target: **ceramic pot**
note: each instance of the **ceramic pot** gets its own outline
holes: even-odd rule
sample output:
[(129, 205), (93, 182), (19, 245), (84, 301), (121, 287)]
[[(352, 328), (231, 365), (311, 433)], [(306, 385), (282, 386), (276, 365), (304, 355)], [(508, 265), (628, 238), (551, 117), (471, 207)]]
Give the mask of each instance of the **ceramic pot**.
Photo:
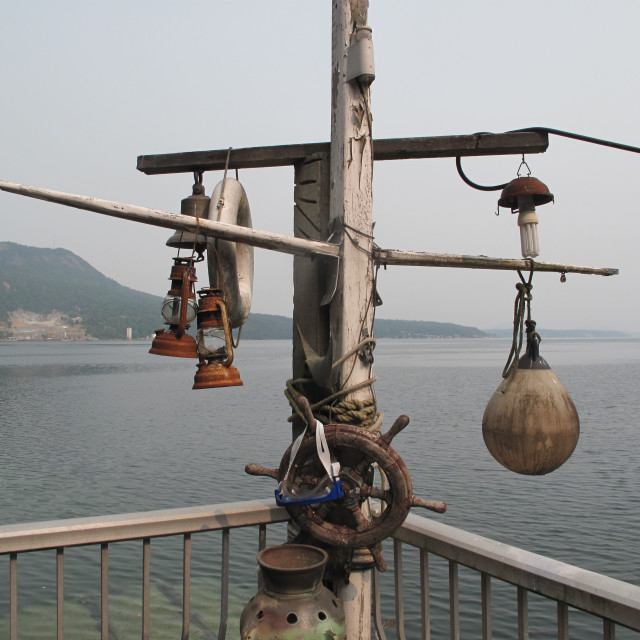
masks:
[(329, 637), (336, 640), (345, 640), (344, 612), (341, 600), (321, 583), (328, 557), (324, 550), (310, 545), (289, 544), (265, 548), (257, 554), (262, 585), (243, 610), (240, 622), (241, 640), (324, 640)]

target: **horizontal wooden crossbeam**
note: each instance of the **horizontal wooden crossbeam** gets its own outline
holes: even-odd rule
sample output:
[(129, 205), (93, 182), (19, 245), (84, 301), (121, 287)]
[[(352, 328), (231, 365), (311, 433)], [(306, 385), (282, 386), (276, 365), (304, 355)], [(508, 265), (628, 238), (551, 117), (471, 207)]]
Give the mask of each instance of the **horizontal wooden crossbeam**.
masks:
[[(536, 132), (513, 132), (500, 134), (484, 133), (464, 135), (374, 140), (374, 160), (388, 160), (521, 154), (542, 153), (548, 148), (548, 134)], [(224, 170), (229, 156), (229, 169), (271, 167), (293, 165), (315, 154), (329, 153), (329, 142), (232, 149), (230, 153), (228, 149), (138, 156), (137, 169), (149, 175), (158, 174)]]
[[(204, 235), (240, 242), (256, 247), (296, 255), (317, 255), (337, 259), (341, 254), (340, 246), (328, 242), (295, 237), (209, 220), (199, 220), (192, 216), (162, 211), (134, 205), (104, 200), (25, 185), (0, 181), (0, 190), (111, 216), (156, 226), (200, 233)], [(485, 256), (470, 256), (380, 249), (376, 248), (372, 259), (381, 266), (396, 265), (508, 270), (528, 270), (531, 266), (531, 260), (490, 258)], [(586, 267), (564, 264), (535, 262), (536, 271), (589, 274), (608, 276), (618, 274), (618, 269)]]
[[(474, 256), (378, 249), (374, 249), (374, 259), (377, 264), (384, 267), (392, 265), (441, 267), (498, 270), (519, 270), (528, 271), (535, 261), (528, 259), (495, 258), (484, 256)], [(563, 273), (575, 273), (589, 275), (611, 276), (619, 274), (619, 270), (615, 268), (603, 267), (590, 267), (558, 263), (535, 262), (534, 267), (536, 271)]]

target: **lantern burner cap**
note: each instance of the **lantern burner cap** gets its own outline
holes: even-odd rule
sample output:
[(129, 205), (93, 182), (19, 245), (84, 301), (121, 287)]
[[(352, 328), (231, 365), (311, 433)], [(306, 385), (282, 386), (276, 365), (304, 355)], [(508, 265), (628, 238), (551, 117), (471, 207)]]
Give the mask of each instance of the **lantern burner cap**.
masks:
[(550, 192), (547, 186), (538, 179), (534, 177), (518, 177), (507, 184), (501, 192), (501, 196), (498, 202), (498, 207), (510, 208), (512, 212), (518, 211), (518, 197), (525, 196), (532, 196), (534, 205), (537, 206), (546, 204), (554, 200), (554, 196)]
[(198, 389), (217, 388), (235, 386), (244, 386), (240, 377), (238, 369), (231, 365), (228, 366), (222, 363), (210, 362), (201, 359), (197, 366), (198, 370), (195, 375), (193, 389)]
[(185, 333), (179, 339), (173, 331), (167, 331), (161, 329), (156, 331), (156, 335), (152, 343), (149, 353), (159, 355), (188, 358), (198, 358), (197, 346), (194, 338), (190, 335)]

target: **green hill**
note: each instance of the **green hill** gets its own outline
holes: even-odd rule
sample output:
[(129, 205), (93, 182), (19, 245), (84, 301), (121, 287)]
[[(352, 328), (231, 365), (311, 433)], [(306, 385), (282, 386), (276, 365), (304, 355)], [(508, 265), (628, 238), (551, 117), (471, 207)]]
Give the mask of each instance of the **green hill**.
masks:
[(374, 331), (376, 338), (417, 338), (448, 337), (467, 338), (488, 337), (487, 334), (474, 327), (463, 326), (451, 323), (442, 323), (426, 321), (391, 320), (381, 319), (376, 319)]
[[(103, 275), (80, 257), (65, 249), (44, 249), (3, 242), (0, 246), (0, 322), (6, 327), (9, 321), (9, 314), (18, 310), (47, 317), (54, 311), (59, 312), (59, 321), (71, 328), (82, 327), (87, 335), (98, 339), (121, 338), (126, 337), (126, 328), (131, 327), (134, 339), (150, 335), (158, 324), (160, 301), (158, 297), (130, 289)], [(23, 318), (32, 317), (23, 314)]]
[[(105, 276), (80, 257), (65, 249), (48, 249), (25, 246), (9, 242), (0, 242), (0, 338), (25, 339), (125, 339), (127, 328), (131, 327), (133, 339), (151, 336), (163, 323), (160, 313), (161, 297), (128, 288)], [(487, 335), (475, 328), (446, 323), (377, 319), (375, 325), (375, 333), (377, 338), (480, 337)], [(282, 316), (252, 313), (242, 331), (242, 339), (291, 339), (293, 332), (292, 319)]]

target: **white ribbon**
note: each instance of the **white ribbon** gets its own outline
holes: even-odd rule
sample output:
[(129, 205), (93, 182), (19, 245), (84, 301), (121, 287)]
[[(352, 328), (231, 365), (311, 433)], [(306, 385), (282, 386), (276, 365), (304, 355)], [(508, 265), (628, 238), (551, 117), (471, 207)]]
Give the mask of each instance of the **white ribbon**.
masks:
[[(326, 471), (327, 475), (334, 481), (338, 477), (340, 470), (339, 462), (331, 463), (330, 453), (324, 431), (324, 426), (320, 421), (316, 420), (316, 444), (318, 457)], [(291, 452), (289, 466), (283, 480), (284, 483), (288, 476), (308, 427), (305, 427), (304, 431), (297, 437), (293, 444)]]

